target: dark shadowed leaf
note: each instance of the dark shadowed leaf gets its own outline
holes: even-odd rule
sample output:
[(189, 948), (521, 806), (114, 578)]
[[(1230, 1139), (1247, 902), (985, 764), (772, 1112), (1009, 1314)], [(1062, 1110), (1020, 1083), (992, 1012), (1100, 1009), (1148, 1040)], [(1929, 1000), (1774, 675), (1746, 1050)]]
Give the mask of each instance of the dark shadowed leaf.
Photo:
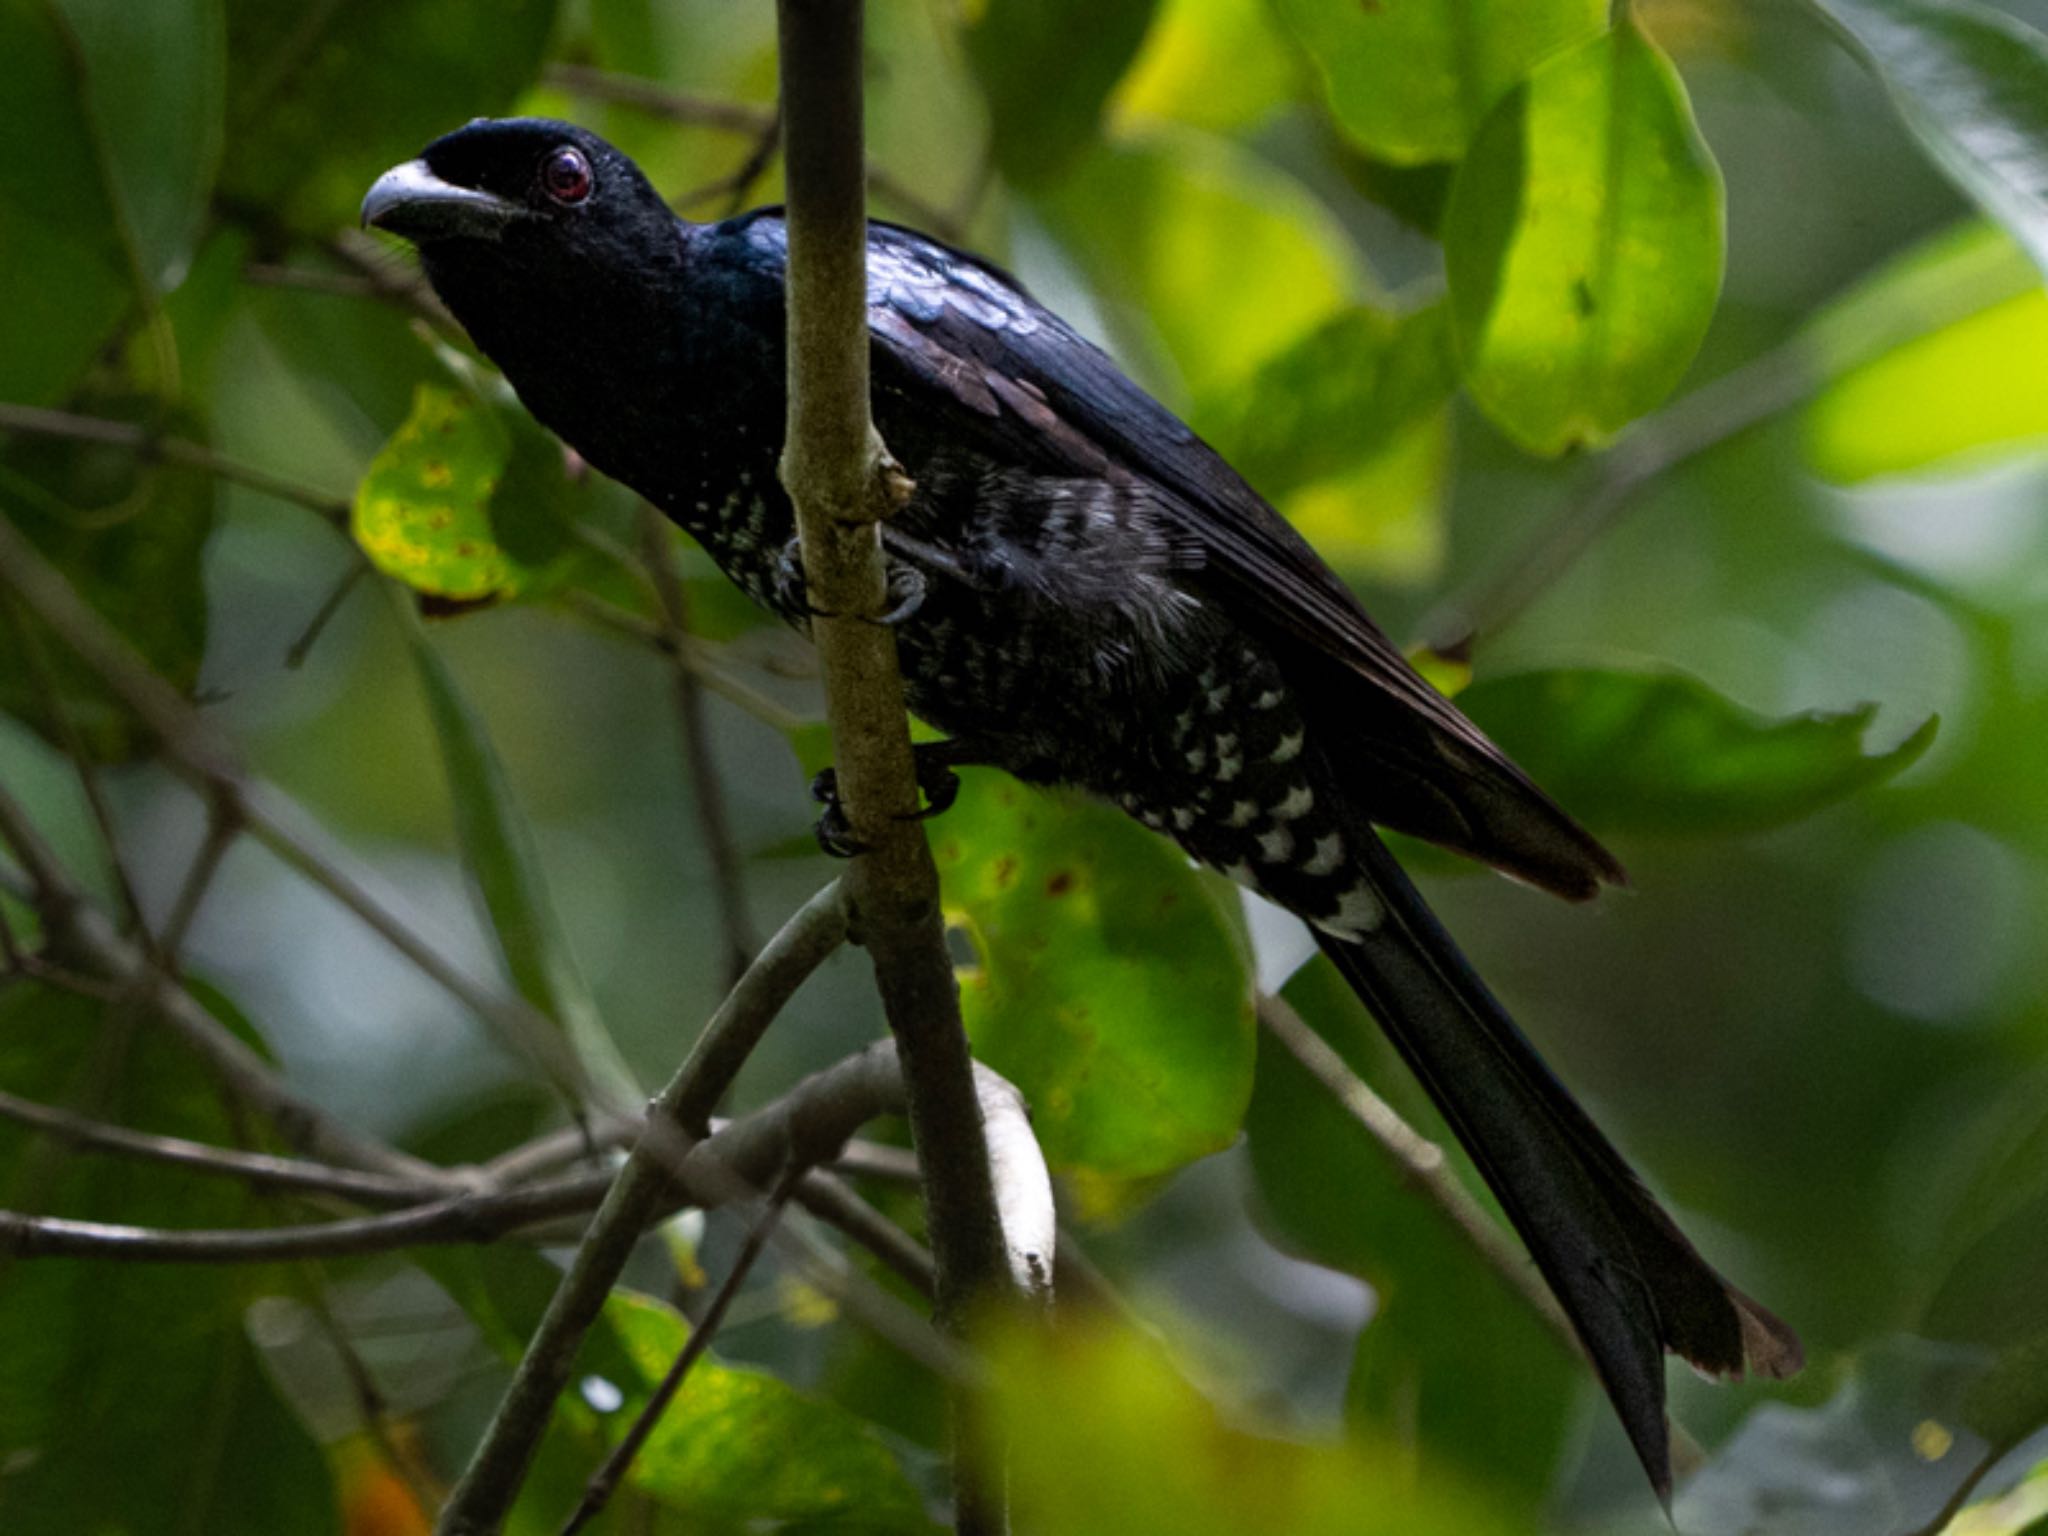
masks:
[[(1376, 1310), (1359, 1339), (1347, 1401), (1347, 1420), (1373, 1438), (1405, 1446), (1429, 1465), (1460, 1468), (1508, 1501), (1535, 1511), (1554, 1478), (1584, 1370), (1439, 1211), (1406, 1183), (1390, 1156), (1274, 1036), (1261, 1033), (1256, 1092), (1245, 1125), (1263, 1222), (1287, 1250), (1369, 1280), (1376, 1295)], [(1295, 977), (1284, 994), (1311, 1026), (1408, 1119), (1447, 1147), (1452, 1146), (1406, 1069), (1329, 963), (1319, 959)]]
[(1936, 722), (1930, 719), (1897, 745), (1872, 754), (1863, 745), (1875, 705), (1833, 714), (1814, 713), (1774, 720), (1743, 709), (1695, 679), (1677, 672), (1561, 669), (1519, 673), (1475, 682), (1459, 696), (1458, 704), (1553, 796), (1603, 833), (1700, 836), (1757, 830), (1793, 821), (1897, 774), (1919, 757), (1932, 740)]
[(1042, 183), (1065, 168), (1097, 134), (1105, 101), (1136, 54), (1152, 18), (1156, 0), (986, 0), (964, 33), (967, 53), (988, 102), (991, 121), (990, 154), (1002, 173), (1023, 184)]
[(1659, 403), (1682, 378), (1713, 317), (1723, 265), (1723, 192), (1719, 175), (1674, 68), (1630, 19), (1612, 31), (1547, 60), (1489, 115), (1454, 181), (1443, 229), (1455, 332), (1470, 393), (1491, 418), (1527, 450), (1550, 455), (1609, 436)]
[(973, 774), (956, 807), (933, 827), (948, 916), (972, 940), (980, 963), (963, 975), (962, 1006), (977, 1054), (1022, 1089), (1048, 1160), (1057, 1171), (1088, 1176), (1107, 1199), (1118, 1182), (1157, 1176), (1225, 1146), (1236, 1136), (1250, 1087), (1253, 1047), (1249, 981), (1237, 936), (1185, 859), (1171, 844), (1107, 807), (1040, 794), (995, 775)]
[(1344, 130), (1375, 156), (1401, 164), (1458, 159), (1490, 108), (1546, 54), (1599, 32), (1608, 11), (1598, 0), (1395, 0), (1391, 3), (1362, 3), (1358, 0), (1277, 0), (1277, 11), (1321, 77), (1330, 110)]
[(486, 728), (420, 624), (408, 621), (408, 638), (440, 749), (463, 856), (490, 929), (518, 993), (561, 1028), (592, 1087), (615, 1109), (638, 1104), (644, 1095), (609, 1034), (563, 928), (528, 821), (517, 802)]
[[(328, 1470), (317, 1448), (268, 1381), (244, 1332), (243, 1310), (278, 1278), (266, 1268), (17, 1260), (7, 1265), (0, 1345), (0, 1528), (12, 1532), (161, 1531), (169, 1511), (187, 1529), (229, 1536), (327, 1536), (340, 1530)], [(239, 1128), (194, 1057), (162, 1032), (77, 997), (18, 985), (0, 996), (0, 1087), (142, 1129), (233, 1145)], [(0, 1125), (0, 1207), (98, 1220), (175, 1227), (227, 1227), (261, 1224), (267, 1206), (235, 1182), (126, 1159), (66, 1151), (11, 1125)]]
[[(201, 561), (215, 518), (215, 480), (200, 471), (146, 463), (129, 448), (22, 438), (0, 457), (0, 515), (6, 515), (126, 638), (157, 673), (183, 692), (197, 685), (208, 621)], [(147, 748), (150, 740), (85, 667), (46, 633), (35, 644), (58, 699), (88, 751), (103, 758), (126, 759)], [(23, 718), (59, 744), (65, 739), (46, 703), (17, 624), (0, 612), (0, 708)], [(152, 420), (147, 403), (125, 399), (88, 400), (86, 410), (117, 419)], [(196, 424), (175, 418), (155, 423), (186, 436), (197, 435)]]
[(2014, 18), (1970, 0), (1810, 0), (1886, 87), (1901, 115), (1936, 165), (2028, 249), (2037, 264), (2048, 272), (2048, 38)]
[(364, 192), (377, 174), (473, 116), (501, 114), (536, 76), (554, 21), (556, 0), (441, 0), (425, 6), (406, 0), (357, 0), (302, 8), (264, 0), (227, 0), (229, 55), (228, 150), (221, 174), (225, 192), (259, 216), (318, 233), (353, 223)]

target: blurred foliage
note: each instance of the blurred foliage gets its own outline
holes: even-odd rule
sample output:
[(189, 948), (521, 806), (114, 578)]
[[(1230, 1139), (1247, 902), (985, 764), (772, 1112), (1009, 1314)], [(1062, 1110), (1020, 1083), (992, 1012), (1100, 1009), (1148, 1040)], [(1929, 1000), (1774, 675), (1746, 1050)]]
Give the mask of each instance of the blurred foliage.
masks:
[[(1803, 0), (1771, 7), (1452, 0), (904, 0), (869, 7), (875, 209), (1000, 258), (1208, 436), (1363, 592), (1393, 635), (1477, 633), (1430, 672), (1630, 865), (1636, 890), (1576, 913), (1490, 879), (1431, 884), (1475, 960), (1727, 1270), (1802, 1328), (1814, 1365), (1791, 1384), (1715, 1389), (1674, 1378), (1674, 1412), (1703, 1451), (1676, 1511), (1686, 1532), (1912, 1536), (1973, 1487), (1956, 1536), (2040, 1529), (2048, 1371), (2048, 1010), (2048, 585), (2048, 292), (2048, 55), (2039, 0)], [(341, 1118), (451, 1163), (482, 1162), (550, 1125), (585, 1078), (618, 1097), (666, 1076), (725, 984), (721, 915), (628, 496), (558, 449), (417, 295), (406, 259), (352, 227), (370, 179), (473, 115), (567, 114), (614, 138), (696, 217), (779, 195), (775, 163), (734, 192), (774, 107), (773, 9), (763, 0), (356, 0), (0, 0), (0, 509), (149, 664), (315, 815), (435, 947), (557, 1025), (575, 1066), (512, 1052), (283, 867), (237, 844), (207, 889), (179, 961), (205, 1003)], [(1256, 977), (1428, 1135), (1442, 1128), (1350, 995), (1291, 935), (1128, 820), (980, 774), (934, 830), (978, 1051), (1025, 1087), (1081, 1242), (1153, 1330), (997, 1342), (1021, 1529), (1640, 1533), (1667, 1529), (1579, 1367), (1307, 1070), (1250, 1022)], [(418, 1530), (417, 1475), (453, 1477), (559, 1273), (547, 1252), (496, 1247), (310, 1267), (204, 1268), (15, 1259), (0, 1267), (0, 1530), (270, 1532)], [(923, 1531), (937, 1506), (932, 1377), (784, 1273), (751, 1284), (606, 1529)], [(106, 910), (165, 924), (201, 845), (206, 815), (79, 659), (0, 604), (0, 781)], [(764, 926), (816, 887), (803, 778), (830, 754), (804, 652), (678, 546), (729, 834)], [(124, 1124), (226, 1144), (267, 1144), (141, 1009), (0, 975), (0, 1089)], [(593, 1336), (513, 1528), (549, 1531), (671, 1354), (734, 1236), (723, 1217), (650, 1251), (619, 1298)], [(252, 1226), (327, 1214), (190, 1173), (77, 1152), (0, 1120), (5, 1208), (159, 1226)], [(812, 982), (751, 1064), (737, 1102), (756, 1105), (880, 1027), (863, 964)], [(33, 949), (38, 919), (0, 883), (9, 934)], [(117, 875), (73, 757), (118, 829)]]

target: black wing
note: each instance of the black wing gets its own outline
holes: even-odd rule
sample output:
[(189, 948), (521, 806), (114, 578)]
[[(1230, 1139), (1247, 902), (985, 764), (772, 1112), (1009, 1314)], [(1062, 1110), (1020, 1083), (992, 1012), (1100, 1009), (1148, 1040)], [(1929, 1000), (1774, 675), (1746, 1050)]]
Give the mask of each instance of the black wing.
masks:
[[(1281, 648), (1340, 769), (1352, 753), (1372, 765), (1359, 797), (1381, 823), (1442, 844), (1577, 900), (1625, 878), (1618, 862), (1534, 785), (1508, 757), (1416, 672), (1314, 550), (1195, 433), (1124, 374), (1108, 356), (1035, 301), (998, 268), (908, 230), (876, 223), (869, 241), (869, 298), (878, 396), (943, 397), (949, 423), (997, 458), (1069, 476), (1129, 472), (1166, 491), (1183, 518), (1189, 584)], [(780, 244), (781, 221), (763, 219), (752, 226), (755, 238)]]

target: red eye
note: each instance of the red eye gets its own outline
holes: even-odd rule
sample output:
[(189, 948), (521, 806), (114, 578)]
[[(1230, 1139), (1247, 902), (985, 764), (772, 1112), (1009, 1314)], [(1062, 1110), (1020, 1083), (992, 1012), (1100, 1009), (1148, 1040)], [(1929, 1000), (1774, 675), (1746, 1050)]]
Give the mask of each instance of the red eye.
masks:
[(586, 199), (592, 190), (593, 178), (589, 162), (583, 153), (574, 147), (564, 146), (552, 151), (541, 167), (541, 183), (547, 194), (559, 204), (576, 204)]

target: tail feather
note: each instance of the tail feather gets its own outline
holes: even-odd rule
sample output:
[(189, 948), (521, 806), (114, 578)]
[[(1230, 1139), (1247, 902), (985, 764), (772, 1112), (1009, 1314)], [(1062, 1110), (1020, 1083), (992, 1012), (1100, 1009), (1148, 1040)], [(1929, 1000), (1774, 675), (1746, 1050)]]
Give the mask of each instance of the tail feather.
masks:
[(1712, 1270), (1543, 1061), (1471, 967), (1400, 868), (1376, 838), (1365, 837), (1361, 863), (1383, 911), (1375, 924), (1354, 939), (1319, 932), (1319, 942), (1387, 1032), (1493, 1190), (1578, 1333), (1660, 1498), (1670, 1500), (1671, 1478), (1662, 1363), (1667, 1349), (1712, 1375), (1789, 1376), (1804, 1362), (1800, 1343), (1791, 1329)]

